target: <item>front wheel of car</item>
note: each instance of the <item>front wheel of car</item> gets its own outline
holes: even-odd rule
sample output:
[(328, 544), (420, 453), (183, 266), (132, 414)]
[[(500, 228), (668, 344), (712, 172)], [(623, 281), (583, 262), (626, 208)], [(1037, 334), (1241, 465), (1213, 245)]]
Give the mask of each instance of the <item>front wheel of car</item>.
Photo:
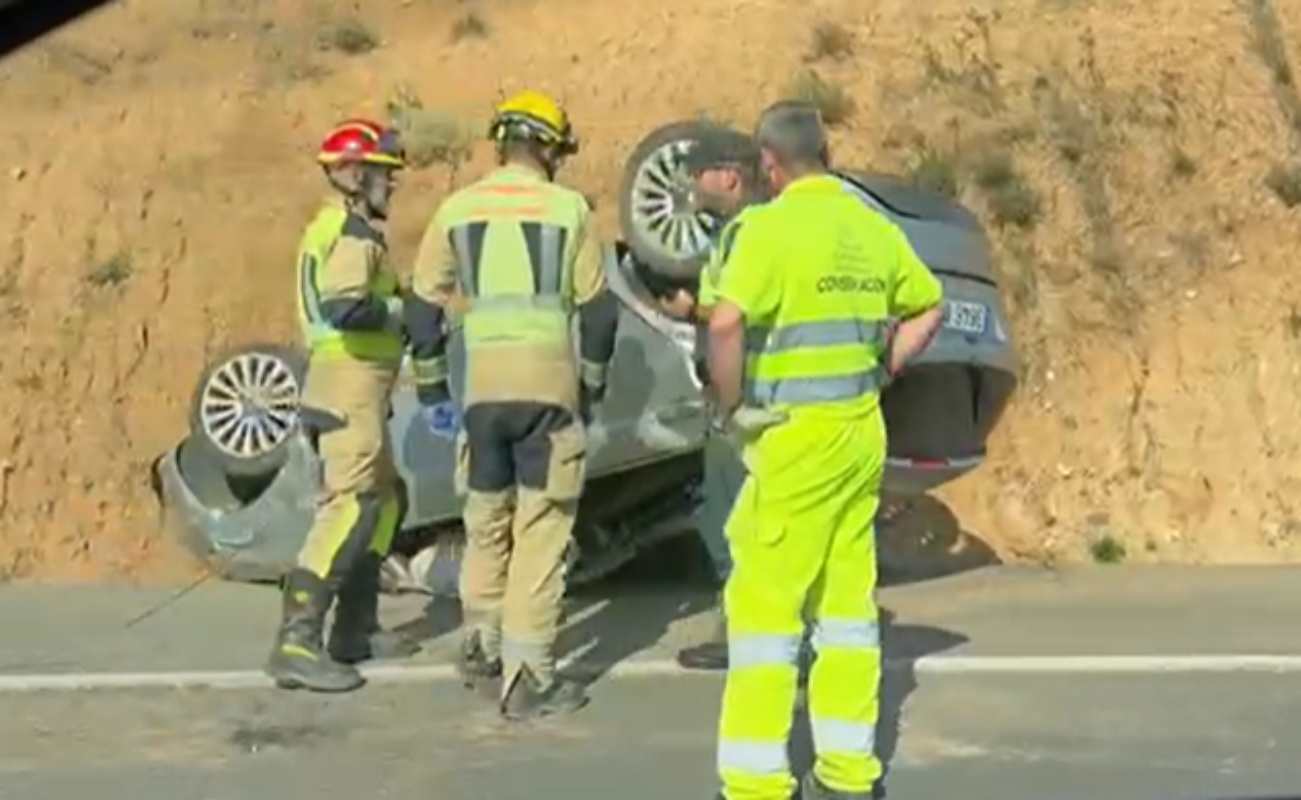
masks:
[(290, 440), (299, 430), (300, 404), (306, 373), (306, 358), (299, 352), (286, 346), (257, 344), (241, 347), (218, 356), (204, 371), (194, 391), (191, 404), (190, 425), (193, 439), (200, 448), (218, 461), (226, 473), (239, 476), (264, 476), (275, 472), (284, 465)]

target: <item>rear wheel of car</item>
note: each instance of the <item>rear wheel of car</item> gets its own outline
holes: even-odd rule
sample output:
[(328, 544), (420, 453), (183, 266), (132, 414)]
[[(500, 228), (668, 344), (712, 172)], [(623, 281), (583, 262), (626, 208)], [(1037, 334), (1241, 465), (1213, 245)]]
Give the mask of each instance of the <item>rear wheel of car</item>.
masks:
[(626, 163), (620, 194), (620, 220), (622, 231), (636, 259), (664, 278), (682, 281), (692, 280), (697, 276), (709, 249), (711, 240), (719, 226), (719, 220), (709, 214), (695, 209), (692, 202), (692, 183), (682, 164), (682, 159), (705, 129), (705, 124), (694, 121), (671, 123), (654, 130), (640, 142)]
[(204, 370), (192, 396), (190, 422), (193, 441), (204, 453), (216, 460), (226, 474), (238, 476), (264, 476), (275, 472), (284, 464), (289, 440), (298, 432), (301, 395), (306, 373), (306, 358), (296, 350), (279, 345), (249, 345), (220, 355)]

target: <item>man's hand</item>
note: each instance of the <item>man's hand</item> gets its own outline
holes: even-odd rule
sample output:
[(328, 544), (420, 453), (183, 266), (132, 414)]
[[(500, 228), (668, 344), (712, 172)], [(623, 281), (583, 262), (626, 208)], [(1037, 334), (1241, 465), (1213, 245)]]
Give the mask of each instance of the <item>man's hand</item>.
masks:
[(943, 306), (936, 306), (904, 321), (900, 322), (892, 337), (887, 360), (887, 369), (891, 377), (898, 375), (905, 365), (925, 349), (938, 331), (943, 318)]
[(658, 298), (658, 302), (662, 310), (669, 315), (678, 319), (687, 320), (692, 319), (697, 299), (685, 289), (676, 288), (671, 296)]

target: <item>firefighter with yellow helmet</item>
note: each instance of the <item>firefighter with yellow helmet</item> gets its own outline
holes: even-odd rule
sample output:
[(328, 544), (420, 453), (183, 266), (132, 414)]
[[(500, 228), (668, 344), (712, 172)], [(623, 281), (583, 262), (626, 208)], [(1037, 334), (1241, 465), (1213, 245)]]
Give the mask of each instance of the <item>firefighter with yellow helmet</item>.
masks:
[[(401, 515), (401, 489), (386, 431), (390, 395), (404, 351), (402, 298), (387, 255), (385, 225), (397, 171), (404, 167), (404, 155), (394, 132), (366, 119), (350, 119), (336, 126), (323, 141), (317, 157), (333, 190), (306, 230), (299, 247), (296, 282), (300, 325), (310, 354), (302, 401), (301, 424), (320, 455), (322, 480), (314, 521), (298, 556), (298, 563), (284, 579), (283, 619), (265, 670), (281, 687), (345, 692), (364, 683), (353, 663), (369, 658), (412, 655), (419, 647), (397, 634), (380, 630), (377, 618), (380, 565), (390, 546)], [(324, 619), (336, 597), (335, 619), (326, 649), (321, 647)]]
[[(566, 557), (586, 470), (586, 423), (605, 390), (607, 365), (613, 353), (618, 306), (606, 287), (590, 206), (581, 194), (554, 182), (560, 166), (579, 148), (566, 113), (554, 99), (540, 92), (522, 91), (498, 105), (488, 133), (497, 148), (498, 168), (444, 200), (425, 231), (414, 268), (408, 320), (419, 398), (428, 410), (447, 406), (455, 393), (463, 424), (457, 436), (456, 484), (465, 497), (463, 516), (468, 540), (459, 588), (466, 622), (459, 665), (466, 684), (495, 694), (506, 717), (521, 718), (574, 711), (587, 702), (583, 686), (556, 674), (553, 649), (565, 586)], [(571, 319), (579, 318), (579, 343), (572, 342)], [(459, 357), (454, 375), (447, 357), (454, 351)]]

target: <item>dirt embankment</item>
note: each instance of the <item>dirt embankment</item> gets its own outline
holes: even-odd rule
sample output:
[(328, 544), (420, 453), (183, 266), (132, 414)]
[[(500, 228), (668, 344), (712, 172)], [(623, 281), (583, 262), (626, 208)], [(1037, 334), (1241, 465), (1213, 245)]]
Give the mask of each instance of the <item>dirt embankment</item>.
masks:
[[(300, 229), (323, 189), (310, 153), (323, 129), (343, 114), (385, 115), (389, 99), (416, 97), (477, 133), (498, 93), (534, 83), (567, 99), (586, 146), (565, 177), (597, 200), (604, 235), (615, 233), (616, 186), (625, 156), (644, 133), (667, 120), (705, 113), (748, 127), (756, 112), (812, 69), (841, 121), (834, 129), (835, 155), (843, 163), (905, 173), (954, 191), (989, 221), (1024, 363), (1024, 383), (982, 470), (939, 492), (955, 523), (1005, 559), (1086, 560), (1096, 542), (1120, 544), (1128, 558), (1191, 561), (1286, 560), (1301, 553), (1300, 469), (1301, 323), (1292, 261), (1301, 237), (1301, 175), (1291, 171), (1301, 140), (1297, 76), (1301, 5), (1238, 0), (1005, 0), (1001, 2), (661, 2), (612, 6), (585, 0), (365, 3), (223, 0), (141, 0), (114, 5), (0, 62), (0, 288), (0, 376), (0, 578), (160, 577), (184, 567), (158, 535), (146, 465), (183, 432), (189, 391), (204, 361), (231, 344), (294, 337), (291, 257)], [(399, 262), (411, 258), (426, 217), (450, 185), (482, 167), (486, 153), (477, 144), (468, 163), (438, 162), (406, 178), (391, 239)]]

